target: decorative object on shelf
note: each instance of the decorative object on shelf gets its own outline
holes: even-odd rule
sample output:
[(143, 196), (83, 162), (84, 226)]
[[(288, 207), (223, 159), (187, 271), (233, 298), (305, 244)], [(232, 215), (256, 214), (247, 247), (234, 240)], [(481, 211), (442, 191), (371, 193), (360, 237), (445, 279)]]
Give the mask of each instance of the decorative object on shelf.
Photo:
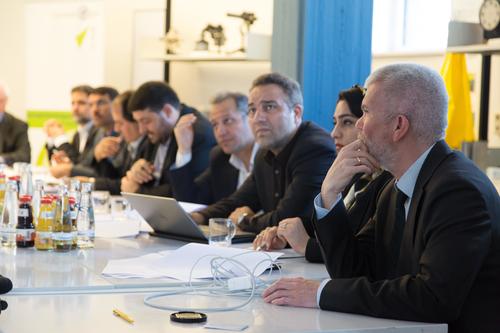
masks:
[(238, 15), (238, 14), (227, 13), (227, 16), (230, 17), (239, 18), (243, 20), (243, 22), (240, 28), (241, 43), (240, 48), (231, 52), (228, 53), (230, 54), (240, 52), (245, 53), (246, 51), (245, 43), (246, 35), (250, 32), (250, 28), (253, 23), (257, 20), (257, 18), (254, 13), (250, 12), (243, 12), (243, 13)]
[(484, 0), (480, 8), (479, 13), (479, 19), (481, 27), (484, 29), (484, 38), (487, 39), (500, 38), (500, 0)]
[(225, 44), (226, 40), (223, 27), (220, 25), (215, 26), (215, 25), (208, 24), (201, 32), (200, 40), (196, 42), (195, 49), (197, 51), (209, 51), (209, 43), (205, 39), (205, 33), (208, 32), (214, 41), (214, 44), (218, 47), (217, 52), (220, 53), (221, 51), (221, 47)]
[(166, 53), (169, 54), (176, 54), (179, 52), (177, 52), (179, 48), (181, 40), (178, 33), (175, 29), (170, 29), (167, 34), (163, 37), (161, 39), (165, 44)]

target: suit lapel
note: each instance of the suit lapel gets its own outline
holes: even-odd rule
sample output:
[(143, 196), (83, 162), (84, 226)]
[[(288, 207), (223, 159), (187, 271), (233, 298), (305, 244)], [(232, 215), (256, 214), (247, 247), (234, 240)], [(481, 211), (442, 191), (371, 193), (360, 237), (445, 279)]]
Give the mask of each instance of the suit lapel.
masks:
[[(400, 258), (411, 258), (412, 256), (416, 233), (417, 225), (419, 218), (420, 207), (422, 205), (425, 192), (425, 186), (433, 174), (435, 170), (452, 151), (443, 140), (437, 142), (431, 150), (420, 171), (416, 182), (410, 205), (403, 236)], [(410, 267), (412, 267), (411, 262), (407, 260), (406, 263), (399, 259), (398, 266), (402, 271), (408, 272)]]

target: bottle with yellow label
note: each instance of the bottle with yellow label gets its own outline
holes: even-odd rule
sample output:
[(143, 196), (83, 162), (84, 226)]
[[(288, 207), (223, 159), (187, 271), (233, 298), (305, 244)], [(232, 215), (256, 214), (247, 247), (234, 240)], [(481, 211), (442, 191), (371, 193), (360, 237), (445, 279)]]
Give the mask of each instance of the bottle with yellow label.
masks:
[(38, 250), (52, 250), (53, 248), (52, 233), (54, 216), (54, 212), (51, 198), (49, 196), (45, 196), (41, 198), (40, 206), (40, 210), (36, 227), (35, 248)]

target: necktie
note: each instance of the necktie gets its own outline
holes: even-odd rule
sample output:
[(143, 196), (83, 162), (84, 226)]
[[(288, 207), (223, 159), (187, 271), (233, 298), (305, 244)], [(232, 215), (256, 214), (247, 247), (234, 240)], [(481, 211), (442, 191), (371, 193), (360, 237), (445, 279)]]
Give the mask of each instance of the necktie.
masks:
[(406, 218), (404, 203), (408, 197), (394, 185), (393, 196), (393, 202), (394, 220), (392, 240), (391, 245), (392, 253), (394, 260), (394, 264), (396, 267), (399, 257), (401, 244)]

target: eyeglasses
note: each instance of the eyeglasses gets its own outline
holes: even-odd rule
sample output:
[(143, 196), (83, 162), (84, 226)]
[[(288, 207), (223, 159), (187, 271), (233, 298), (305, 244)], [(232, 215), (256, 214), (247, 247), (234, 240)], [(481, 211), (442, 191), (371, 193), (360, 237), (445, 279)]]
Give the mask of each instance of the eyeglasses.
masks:
[(352, 86), (352, 88), (357, 89), (359, 89), (364, 97), (366, 94), (367, 89), (366, 88), (361, 86), (357, 84), (356, 84)]

